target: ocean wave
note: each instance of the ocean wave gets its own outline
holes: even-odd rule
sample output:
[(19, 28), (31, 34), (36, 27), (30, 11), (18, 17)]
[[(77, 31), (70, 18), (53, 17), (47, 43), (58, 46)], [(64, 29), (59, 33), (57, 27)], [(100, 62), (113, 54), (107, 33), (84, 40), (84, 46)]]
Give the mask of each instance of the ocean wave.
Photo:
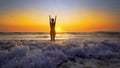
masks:
[(120, 40), (116, 41), (106, 40), (97, 41), (85, 39), (81, 40), (82, 39), (70, 39), (68, 40), (56, 41), (56, 42), (37, 40), (11, 40), (7, 41), (3, 40), (0, 41), (0, 68), (33, 68), (57, 68), (60, 64), (70, 60), (72, 59), (81, 58), (93, 58), (97, 60), (103, 60), (116, 59), (120, 59)]

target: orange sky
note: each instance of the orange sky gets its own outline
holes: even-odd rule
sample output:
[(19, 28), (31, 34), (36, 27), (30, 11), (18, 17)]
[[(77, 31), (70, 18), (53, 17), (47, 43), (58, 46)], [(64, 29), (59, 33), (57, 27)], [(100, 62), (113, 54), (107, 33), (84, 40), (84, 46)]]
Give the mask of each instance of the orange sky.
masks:
[[(58, 17), (57, 16), (57, 21), (56, 28), (58, 28), (59, 26), (61, 32), (86, 32), (103, 31), (119, 31), (120, 28), (118, 23), (116, 23), (117, 21), (116, 16), (114, 16), (114, 14), (106, 12), (101, 11), (97, 12), (99, 11), (88, 11), (90, 12), (78, 13), (69, 15), (69, 13), (66, 17), (63, 13), (63, 15), (57, 15)], [(47, 14), (44, 15), (44, 13), (38, 14), (34, 14), (33, 12), (33, 14), (29, 12), (22, 12), (18, 11), (20, 12), (9, 13), (8, 15), (1, 16), (0, 18), (1, 18), (0, 22), (4, 22), (5, 23), (0, 23), (0, 31), (11, 32), (48, 32), (50, 30), (49, 27), (49, 19)]]
[[(38, 2), (36, 0), (34, 1), (27, 1), (23, 4), (24, 1), (19, 1), (21, 2), (15, 1), (15, 3), (12, 2), (8, 0), (5, 2), (4, 2), (3, 7), (0, 7), (0, 32), (49, 32), (50, 29), (49, 24), (49, 16), (50, 14), (53, 18), (56, 14), (57, 18), (56, 29), (57, 32), (87, 32), (104, 31), (116, 31), (120, 32), (119, 28), (120, 30), (119, 12), (115, 11), (114, 10), (113, 12), (114, 8), (109, 8), (116, 6), (113, 4), (114, 5), (109, 5), (109, 1), (107, 2), (101, 1), (101, 2), (100, 6), (95, 3), (100, 3), (99, 1), (96, 1), (94, 4), (94, 1), (89, 4), (90, 3), (89, 0), (85, 1), (81, 0), (74, 0), (76, 1), (70, 0), (70, 2), (67, 2), (67, 0), (50, 0), (52, 1), (46, 0), (42, 1), (42, 0)], [(2, 6), (2, 2), (1, 0), (1, 4)], [(115, 1), (111, 2), (114, 3), (114, 2)], [(8, 2), (9, 4), (6, 3)], [(102, 3), (104, 2), (105, 4)], [(96, 6), (91, 6), (94, 5)], [(18, 6), (17, 4), (18, 2)], [(119, 9), (118, 7), (117, 9)]]

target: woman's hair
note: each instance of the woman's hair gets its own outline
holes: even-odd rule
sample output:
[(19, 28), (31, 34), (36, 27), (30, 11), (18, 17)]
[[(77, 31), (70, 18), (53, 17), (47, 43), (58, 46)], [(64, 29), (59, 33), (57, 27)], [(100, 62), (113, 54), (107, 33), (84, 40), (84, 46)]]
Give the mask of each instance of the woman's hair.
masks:
[(52, 17), (51, 21), (53, 22), (54, 20)]

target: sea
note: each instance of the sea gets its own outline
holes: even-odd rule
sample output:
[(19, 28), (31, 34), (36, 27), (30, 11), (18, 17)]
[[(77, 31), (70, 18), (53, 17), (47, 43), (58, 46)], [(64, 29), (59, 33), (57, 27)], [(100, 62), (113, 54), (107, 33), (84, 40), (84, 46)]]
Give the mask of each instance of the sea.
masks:
[[(108, 38), (119, 39), (120, 37), (120, 32), (62, 32), (60, 33), (56, 33), (56, 35), (55, 39), (58, 40), (63, 40), (72, 39), (76, 39), (91, 38)], [(0, 32), (0, 40), (50, 40), (50, 36), (49, 32)]]
[(49, 32), (0, 32), (0, 68), (120, 68), (120, 33), (118, 32), (67, 32), (57, 33), (56, 36), (56, 41), (54, 42), (48, 41), (50, 40), (50, 36)]

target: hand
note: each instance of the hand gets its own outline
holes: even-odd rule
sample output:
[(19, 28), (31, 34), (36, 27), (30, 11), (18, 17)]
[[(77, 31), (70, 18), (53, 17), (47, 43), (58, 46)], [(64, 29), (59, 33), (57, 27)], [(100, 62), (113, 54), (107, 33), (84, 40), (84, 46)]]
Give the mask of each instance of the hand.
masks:
[(51, 16), (49, 14), (49, 20), (51, 20)]
[(57, 16), (54, 17), (57, 18)]
[(55, 16), (55, 21), (57, 18), (57, 16)]
[(49, 17), (51, 17), (50, 14)]

